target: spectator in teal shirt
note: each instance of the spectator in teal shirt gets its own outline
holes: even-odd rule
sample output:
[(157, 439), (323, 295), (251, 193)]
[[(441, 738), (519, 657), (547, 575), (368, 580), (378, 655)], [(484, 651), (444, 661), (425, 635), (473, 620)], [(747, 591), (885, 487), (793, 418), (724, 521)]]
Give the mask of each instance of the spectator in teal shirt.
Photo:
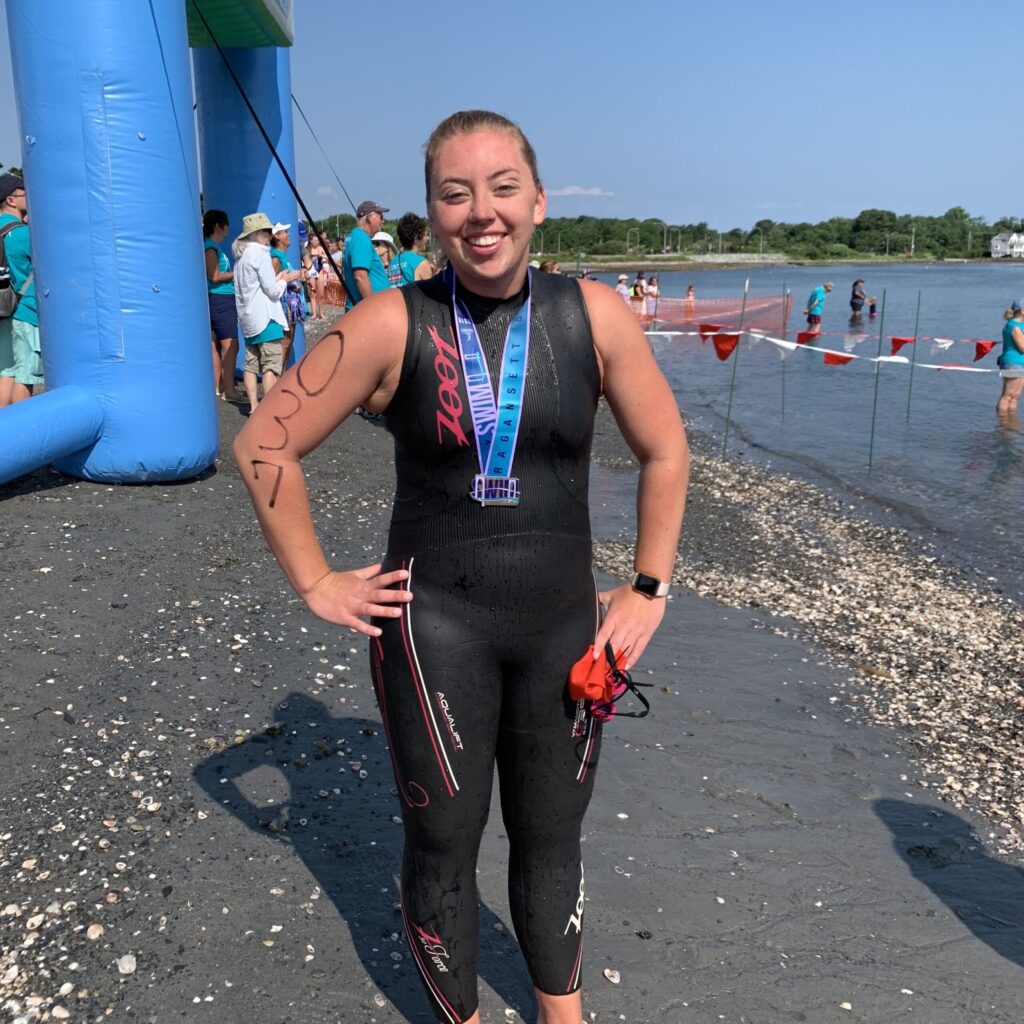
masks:
[(21, 401), (31, 396), (34, 389), (43, 383), (43, 374), (36, 297), (27, 214), (27, 198), (23, 178), (10, 173), (0, 175), (0, 229), (9, 223), (18, 225), (5, 235), (4, 242), (12, 289), (22, 294), (12, 318), (0, 319), (0, 407)]
[(1024, 389), (1024, 299), (1017, 299), (1004, 314), (1004, 324), (1002, 332), (1003, 349), (997, 361), (1002, 379), (1002, 392), (997, 403), (997, 413), (1002, 417), (1012, 417), (1016, 412), (1019, 399)]
[(237, 334), (238, 326), (234, 295), (233, 272), (228, 258), (220, 246), (228, 234), (229, 223), (227, 212), (212, 208), (203, 214), (204, 260), (207, 282), (215, 392), (223, 401), (234, 401), (240, 397), (235, 386), (235, 372), (239, 347)]
[(346, 238), (342, 267), (346, 291), (346, 311), (374, 292), (388, 290), (389, 284), (387, 272), (371, 241), (372, 235), (381, 230), (384, 215), (389, 210), (372, 201), (363, 201), (356, 210), (357, 224)]
[(434, 267), (422, 254), (427, 244), (429, 229), (428, 221), (412, 212), (408, 212), (399, 219), (397, 226), (397, 234), (404, 250), (392, 262), (391, 271), (397, 270), (400, 276), (399, 285), (411, 284), (415, 281), (427, 280), (436, 272)]
[[(294, 324), (305, 320), (305, 313), (300, 284), (296, 281), (291, 281), (288, 285), (285, 293), (281, 300), (288, 322), (282, 344), (282, 367), (286, 370), (289, 365), (289, 358), (294, 337)], [(289, 272), (294, 269), (287, 252), (291, 245), (290, 230), (291, 225), (278, 222), (273, 227), (270, 252), (272, 264), (275, 274), (282, 271)], [(305, 277), (304, 270), (301, 276)]]
[(821, 317), (824, 309), (826, 295), (832, 290), (833, 286), (832, 282), (824, 282), (824, 284), (815, 288), (810, 294), (804, 314), (807, 318), (808, 331), (812, 333), (820, 332)]

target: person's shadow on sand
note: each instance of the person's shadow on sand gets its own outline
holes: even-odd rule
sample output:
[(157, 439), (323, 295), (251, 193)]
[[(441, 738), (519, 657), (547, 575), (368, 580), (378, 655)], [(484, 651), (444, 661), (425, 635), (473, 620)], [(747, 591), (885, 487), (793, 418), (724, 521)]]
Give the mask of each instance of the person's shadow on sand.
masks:
[[(212, 800), (266, 839), (290, 845), (347, 924), (356, 953), (373, 982), (406, 1020), (433, 1020), (421, 982), (404, 941), (390, 938), (403, 932), (394, 881), (401, 865), (402, 829), (393, 820), (402, 810), (394, 794), (390, 759), (379, 723), (359, 717), (333, 717), (323, 703), (295, 692), (278, 703), (274, 723), (264, 731), (218, 751), (194, 767), (194, 778)], [(534, 1004), (530, 983), (511, 933), (487, 905), (481, 904), (480, 976), (524, 1019), (528, 1019)], [(290, 797), (270, 805), (251, 801), (243, 792), (240, 781), (247, 773), (268, 767), (284, 774)], [(403, 968), (396, 971), (393, 953), (401, 953)]]
[(897, 800), (880, 800), (875, 803), (875, 811), (892, 833), (894, 848), (915, 878), (929, 888), (975, 936), (1014, 964), (1024, 965), (1024, 869), (987, 857), (970, 824), (948, 811)]

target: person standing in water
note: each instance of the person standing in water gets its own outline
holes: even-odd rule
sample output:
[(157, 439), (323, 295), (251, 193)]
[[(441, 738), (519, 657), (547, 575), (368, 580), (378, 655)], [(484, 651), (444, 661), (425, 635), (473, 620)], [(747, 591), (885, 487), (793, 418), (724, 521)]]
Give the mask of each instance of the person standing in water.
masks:
[(687, 320), (691, 318), (695, 315), (696, 309), (696, 298), (694, 286), (692, 284), (688, 286), (684, 299), (684, 309)]
[[(455, 113), (436, 126), (426, 146), (427, 208), (433, 237), (450, 262), (443, 275), (369, 296), (344, 316), (266, 398), (235, 442), (235, 454), (268, 542), (292, 585), (315, 614), (370, 637), (371, 669), (403, 809), (401, 905), (408, 942), (438, 1021), (478, 1024), (477, 967), (479, 932), (476, 862), (497, 766), (509, 854), (510, 909), (539, 1003), (539, 1024), (581, 1024), (582, 933), (586, 917), (580, 835), (593, 787), (602, 725), (590, 702), (569, 697), (567, 677), (581, 655), (597, 664), (607, 641), (628, 670), (641, 657), (664, 612), (685, 501), (689, 456), (676, 402), (635, 319), (615, 292), (603, 284), (529, 270), (529, 243), (547, 208), (534, 150), (518, 126), (500, 115), (478, 110)], [(381, 416), (395, 438), (397, 487), (384, 562), (348, 571), (330, 567), (316, 537), (300, 461), (360, 405)], [(603, 395), (640, 462), (634, 579), (597, 595), (592, 577), (588, 479), (595, 410)]]
[(809, 332), (814, 333), (820, 332), (821, 319), (824, 308), (826, 296), (833, 288), (832, 282), (826, 282), (815, 288), (810, 294), (804, 314), (807, 318), (807, 328)]
[(852, 286), (850, 302), (851, 311), (850, 326), (861, 323), (863, 307), (866, 301), (866, 294), (864, 290), (864, 281), (861, 279), (856, 279)]
[(1005, 311), (1002, 335), (1003, 348), (997, 362), (1002, 380), (1002, 391), (996, 407), (1000, 416), (1011, 416), (1016, 412), (1019, 399), (1024, 386), (1024, 299), (1018, 299)]

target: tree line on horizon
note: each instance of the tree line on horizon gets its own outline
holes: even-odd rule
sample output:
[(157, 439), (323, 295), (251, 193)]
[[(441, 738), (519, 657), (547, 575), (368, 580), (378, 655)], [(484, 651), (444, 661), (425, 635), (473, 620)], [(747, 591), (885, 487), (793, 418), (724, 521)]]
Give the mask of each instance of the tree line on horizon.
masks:
[[(1001, 232), (1024, 231), (1024, 218), (1004, 217), (990, 223), (957, 206), (938, 216), (920, 216), (875, 209), (864, 210), (852, 218), (837, 217), (816, 223), (785, 223), (763, 218), (747, 229), (737, 227), (722, 232), (703, 222), (695, 224), (670, 224), (655, 218), (641, 220), (585, 216), (548, 218), (534, 233), (534, 251), (567, 260), (577, 257), (613, 256), (700, 255), (711, 253), (780, 253), (797, 260), (827, 260), (882, 256), (911, 256), (921, 259), (974, 258), (989, 255), (991, 237)], [(330, 214), (316, 222), (319, 229), (333, 237), (345, 235), (356, 224), (352, 214)], [(383, 230), (393, 230), (394, 222), (387, 222)]]

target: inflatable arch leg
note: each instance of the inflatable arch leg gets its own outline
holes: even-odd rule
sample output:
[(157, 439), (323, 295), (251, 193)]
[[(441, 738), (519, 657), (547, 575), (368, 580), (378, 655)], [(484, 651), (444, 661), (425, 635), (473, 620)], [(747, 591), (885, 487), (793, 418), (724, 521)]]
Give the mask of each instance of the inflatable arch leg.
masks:
[[(193, 50), (204, 205), (208, 209), (221, 209), (228, 213), (232, 239), (237, 235), (244, 215), (261, 210), (274, 222), (292, 224), (292, 246), (288, 254), (294, 267), (300, 267), (296, 225), (298, 207), (285, 179), (216, 49), (196, 46)], [(223, 51), (291, 176), (294, 181), (294, 153), (291, 90), (290, 49), (277, 47), (229, 48)], [(302, 325), (297, 324), (291, 353), (296, 360), (305, 352)]]
[(7, 16), (31, 219), (31, 237), (48, 394), (0, 411), (0, 482), (52, 461), (64, 472), (96, 481), (133, 482), (185, 479), (202, 471), (216, 458), (218, 442), (209, 352), (209, 336), (186, 32), (181, 0), (105, 0), (83, 4), (72, 0), (7, 0)]

